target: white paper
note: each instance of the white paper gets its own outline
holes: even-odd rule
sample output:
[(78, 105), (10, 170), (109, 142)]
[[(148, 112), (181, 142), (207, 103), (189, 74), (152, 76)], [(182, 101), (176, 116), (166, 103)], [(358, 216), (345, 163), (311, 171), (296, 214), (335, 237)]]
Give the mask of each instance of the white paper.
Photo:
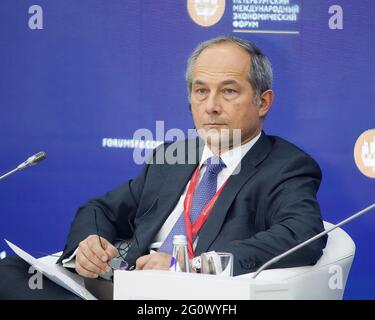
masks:
[(7, 252), (4, 251), (0, 252), (0, 260), (4, 259), (5, 257), (6, 259), (6, 253)]
[(63, 270), (67, 272), (64, 272), (58, 268), (61, 266), (52, 267), (46, 264), (41, 261), (36, 259), (9, 241), (5, 240), (8, 245), (18, 256), (31, 265), (45, 276), (55, 283), (59, 285), (82, 298), (86, 300), (98, 300), (81, 284), (73, 279), (73, 275), (69, 275), (67, 270)]

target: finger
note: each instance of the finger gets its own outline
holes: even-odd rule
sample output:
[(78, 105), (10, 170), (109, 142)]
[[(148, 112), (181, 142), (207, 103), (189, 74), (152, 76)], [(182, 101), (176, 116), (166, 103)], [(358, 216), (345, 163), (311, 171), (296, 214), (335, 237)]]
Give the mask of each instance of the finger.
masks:
[(136, 261), (136, 269), (139, 270), (143, 270), (144, 266), (145, 265), (146, 265), (149, 260), (151, 255), (147, 255), (139, 257)]
[(102, 261), (89, 247), (87, 241), (83, 241), (79, 246), (79, 250), (84, 254), (86, 258), (94, 264), (103, 271), (109, 272), (110, 270), (110, 268), (107, 263), (103, 262)]
[[(93, 251), (96, 256), (103, 262), (107, 262), (109, 259), (107, 254), (105, 250), (105, 243), (108, 242), (107, 240), (103, 238), (96, 235), (92, 235), (87, 238), (87, 244), (91, 251)], [(103, 244), (103, 248), (102, 246)]]
[(111, 243), (104, 239), (105, 241), (104, 248), (109, 260), (110, 260), (117, 256), (118, 255), (118, 251), (116, 247), (111, 244)]
[(93, 263), (86, 257), (82, 251), (78, 252), (80, 253), (77, 252), (76, 261), (81, 267), (88, 271), (93, 273), (97, 275), (105, 273), (100, 268)]
[(153, 254), (150, 258), (143, 266), (143, 270), (157, 269), (158, 270), (169, 270), (170, 266), (171, 258), (169, 255)]
[(84, 277), (89, 278), (97, 278), (98, 276), (98, 275), (85, 269), (85, 268), (81, 266), (77, 260), (76, 258), (75, 267), (75, 268), (78, 274)]
[(159, 269), (157, 270), (165, 269), (163, 264), (161, 262), (154, 259), (149, 259), (144, 265), (142, 270), (146, 270)]
[(150, 260), (148, 261), (143, 265), (142, 270), (149, 270), (156, 269), (156, 267), (155, 262), (152, 261)]
[(85, 267), (87, 270), (100, 274), (111, 271), (111, 269), (107, 264), (103, 262), (97, 257), (93, 251), (91, 251), (86, 242), (84, 242), (79, 245), (79, 250), (80, 256), (79, 254), (80, 262), (81, 266)]

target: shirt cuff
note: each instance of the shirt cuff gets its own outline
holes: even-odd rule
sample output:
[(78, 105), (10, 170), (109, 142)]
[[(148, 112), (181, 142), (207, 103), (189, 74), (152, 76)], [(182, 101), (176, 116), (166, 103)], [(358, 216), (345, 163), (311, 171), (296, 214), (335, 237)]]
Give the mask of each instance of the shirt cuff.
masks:
[(77, 248), (71, 256), (63, 260), (62, 259), (62, 263), (63, 267), (67, 268), (71, 268), (75, 269), (75, 258), (78, 248)]

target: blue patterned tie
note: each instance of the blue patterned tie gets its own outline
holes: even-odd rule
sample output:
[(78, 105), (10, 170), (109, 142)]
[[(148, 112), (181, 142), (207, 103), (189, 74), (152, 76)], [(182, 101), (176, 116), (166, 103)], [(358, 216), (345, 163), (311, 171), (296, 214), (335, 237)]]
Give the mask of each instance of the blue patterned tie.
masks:
[[(194, 193), (192, 203), (190, 218), (192, 225), (196, 221), (205, 206), (212, 198), (215, 195), (217, 187), (217, 177), (220, 172), (225, 166), (220, 157), (211, 157), (205, 161), (206, 166), (206, 170)], [(173, 245), (173, 235), (186, 235), (186, 229), (184, 217), (184, 213), (181, 213), (178, 219), (170, 232), (159, 249), (160, 252), (164, 252), (172, 255)]]

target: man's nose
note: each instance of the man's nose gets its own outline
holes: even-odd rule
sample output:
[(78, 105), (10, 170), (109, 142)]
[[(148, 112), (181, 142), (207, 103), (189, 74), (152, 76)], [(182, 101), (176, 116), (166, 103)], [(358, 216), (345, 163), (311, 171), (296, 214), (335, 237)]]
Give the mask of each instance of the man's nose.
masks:
[(212, 92), (206, 101), (206, 112), (209, 113), (221, 113), (221, 106), (219, 94)]

